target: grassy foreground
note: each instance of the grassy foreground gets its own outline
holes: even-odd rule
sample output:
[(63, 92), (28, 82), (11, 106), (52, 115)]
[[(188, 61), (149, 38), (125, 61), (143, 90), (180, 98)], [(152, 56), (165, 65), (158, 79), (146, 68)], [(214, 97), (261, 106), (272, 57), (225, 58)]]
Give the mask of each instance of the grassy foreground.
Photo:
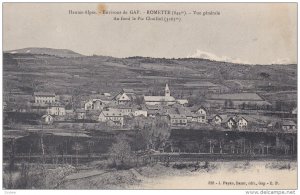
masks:
[(43, 167), (35, 165), (22, 166), (11, 175), (6, 171), (3, 175), (4, 188), (21, 189), (31, 188), (40, 189), (277, 189), (281, 188), (292, 189), (297, 187), (297, 162), (269, 160), (270, 161), (244, 161), (222, 162), (185, 162), (166, 164), (161, 163), (121, 170), (104, 166), (105, 162), (94, 162), (88, 165), (82, 165), (76, 168), (70, 165), (66, 165), (57, 167)]

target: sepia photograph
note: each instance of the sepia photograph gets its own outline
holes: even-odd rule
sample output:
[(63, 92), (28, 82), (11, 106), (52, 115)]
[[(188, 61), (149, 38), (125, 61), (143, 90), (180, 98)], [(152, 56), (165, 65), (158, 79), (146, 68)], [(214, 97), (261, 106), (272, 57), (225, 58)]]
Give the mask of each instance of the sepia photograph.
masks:
[(298, 187), (297, 164), (297, 85), (298, 3), (102, 3), (12, 3), (4, 2), (2, 8), (2, 190), (160, 190), (164, 189), (231, 190), (282, 190), (282, 194), (294, 194)]

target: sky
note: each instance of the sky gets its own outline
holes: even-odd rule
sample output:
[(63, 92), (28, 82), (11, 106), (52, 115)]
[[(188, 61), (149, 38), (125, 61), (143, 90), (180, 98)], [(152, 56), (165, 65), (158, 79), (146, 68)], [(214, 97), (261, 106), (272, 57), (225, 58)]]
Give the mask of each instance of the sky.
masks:
[[(118, 57), (140, 56), (173, 58), (198, 57), (221, 61), (251, 64), (276, 64), (297, 63), (297, 3), (150, 3), (107, 3), (103, 4), (91, 3), (3, 3), (3, 51), (32, 47), (42, 47), (62, 49), (69, 49), (85, 55), (100, 55)], [(88, 10), (97, 11), (102, 8), (108, 11), (139, 10), (144, 17), (149, 16), (144, 13), (148, 10), (168, 10), (185, 11), (189, 13), (210, 11), (219, 12), (220, 15), (207, 16), (190, 14), (181, 17), (181, 22), (133, 21), (117, 21), (113, 20), (114, 15), (97, 14), (93, 15), (70, 15), (68, 10), (77, 11), (83, 11)], [(152, 15), (159, 17), (163, 16), (170, 17), (170, 15)]]

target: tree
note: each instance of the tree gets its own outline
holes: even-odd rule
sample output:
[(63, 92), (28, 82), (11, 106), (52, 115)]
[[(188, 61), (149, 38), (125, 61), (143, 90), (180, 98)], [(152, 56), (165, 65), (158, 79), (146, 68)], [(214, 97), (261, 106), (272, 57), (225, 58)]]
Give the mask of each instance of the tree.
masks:
[(83, 147), (80, 143), (76, 142), (72, 147), (72, 149), (76, 151), (76, 167), (78, 164), (78, 156), (79, 150), (80, 152), (83, 148)]
[(214, 139), (210, 139), (208, 140), (210, 149), (209, 151), (211, 151), (208, 153), (214, 153), (214, 149), (216, 145), (217, 147), (218, 141), (219, 140)]
[(131, 148), (127, 140), (125, 135), (121, 135), (117, 136), (115, 143), (114, 142), (109, 150), (109, 153), (112, 158), (113, 159), (116, 164), (118, 160), (119, 162), (120, 160), (121, 165), (125, 165), (125, 161), (131, 157)]

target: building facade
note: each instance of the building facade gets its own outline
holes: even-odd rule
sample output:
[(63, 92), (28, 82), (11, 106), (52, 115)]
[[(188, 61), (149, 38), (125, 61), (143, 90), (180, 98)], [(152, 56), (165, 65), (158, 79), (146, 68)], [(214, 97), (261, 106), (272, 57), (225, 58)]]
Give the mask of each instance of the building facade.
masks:
[(35, 92), (34, 95), (34, 102), (38, 104), (48, 104), (55, 103), (56, 101), (56, 97), (55, 93), (41, 92)]

